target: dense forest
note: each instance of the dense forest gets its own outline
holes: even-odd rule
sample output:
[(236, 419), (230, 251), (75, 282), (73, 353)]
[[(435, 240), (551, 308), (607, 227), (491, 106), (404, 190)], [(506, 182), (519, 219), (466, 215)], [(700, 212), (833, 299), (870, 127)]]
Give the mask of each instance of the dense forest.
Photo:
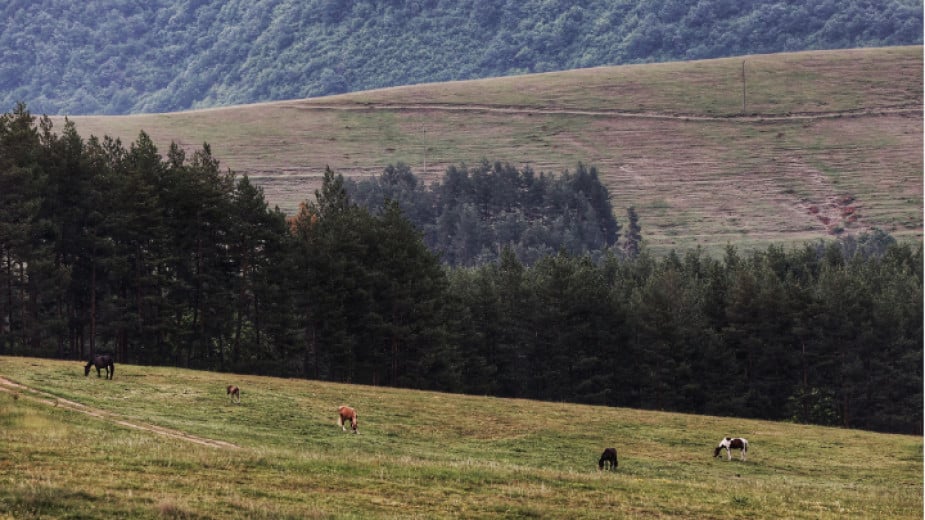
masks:
[(161, 0), (134, 2), (115, 0), (56, 1), (50, 0), (8, 0), (0, 6), (0, 70), (0, 104), (8, 108), (23, 100), (37, 113), (73, 114), (156, 112), (316, 96), (408, 84), (491, 77), (596, 66), (807, 50), (922, 44), (923, 8), (921, 0), (816, 0), (801, 2), (778, 0), (626, 0), (607, 2), (548, 0), (256, 0), (248, 2)]
[[(490, 163), (486, 160), (473, 168), (450, 166), (441, 181), (426, 187), (405, 164), (389, 165), (377, 179), (345, 180), (348, 193), (354, 202), (375, 213), (389, 200), (398, 203), (403, 213), (417, 229), (422, 231), (425, 244), (440, 255), (443, 262), (452, 265), (478, 265), (498, 259), (504, 247), (511, 249), (521, 261), (532, 263), (541, 258), (561, 251), (573, 255), (589, 254), (596, 259), (616, 246), (620, 228), (613, 214), (607, 189), (600, 181), (596, 169), (579, 164), (575, 172), (565, 172), (561, 177), (534, 172), (529, 166), (520, 171), (510, 164)], [(623, 250), (638, 251), (640, 238), (638, 229), (623, 242)], [(630, 221), (639, 226), (634, 215)]]
[[(291, 217), (269, 208), (259, 187), (221, 167), (207, 145), (188, 156), (176, 145), (162, 155), (143, 132), (129, 146), (111, 138), (82, 140), (71, 121), (57, 134), (46, 117), (38, 120), (22, 105), (0, 118), (0, 353), (82, 359), (95, 352), (113, 352), (120, 363), (158, 364), (448, 391), (787, 420), (888, 431), (922, 433), (923, 251), (881, 232), (746, 254), (730, 246), (721, 259), (697, 250), (657, 257), (638, 247), (639, 223), (627, 224), (623, 238), (614, 219), (595, 220), (619, 246), (571, 254), (564, 248), (525, 262), (518, 258), (518, 240), (492, 246), (500, 255), (486, 263), (443, 264), (396, 200), (386, 197), (374, 212), (351, 201), (344, 178), (327, 169), (321, 189)], [(593, 169), (582, 166), (567, 176), (532, 176), (504, 165), (485, 164), (472, 168), (452, 167), (432, 195), (461, 180), (496, 175), (519, 183), (545, 178), (545, 194), (594, 193)], [(381, 177), (413, 179), (403, 166), (388, 166)], [(591, 190), (566, 191), (579, 177)], [(540, 207), (521, 206), (523, 215)]]

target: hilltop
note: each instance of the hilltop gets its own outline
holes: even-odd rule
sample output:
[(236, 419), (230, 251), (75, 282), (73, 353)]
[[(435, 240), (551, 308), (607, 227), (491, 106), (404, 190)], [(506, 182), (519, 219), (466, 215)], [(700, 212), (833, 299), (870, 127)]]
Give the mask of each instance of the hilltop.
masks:
[(747, 56), (712, 60), (595, 68), (481, 80), (437, 83), (299, 100), (150, 115), (72, 117), (82, 135), (112, 135), (130, 143), (144, 130), (164, 153), (172, 140), (192, 151), (208, 141), (223, 166), (245, 175), (264, 189), (268, 201), (290, 214), (318, 188), (325, 165), (348, 177), (378, 176), (386, 165), (403, 161), (428, 182), (438, 178), (449, 165), (491, 159), (557, 174), (581, 162), (597, 167), (610, 194), (618, 221), (632, 205), (637, 209), (647, 245), (656, 250), (700, 246), (716, 251), (731, 243), (748, 250), (772, 243), (794, 243), (881, 228), (900, 239), (922, 239), (922, 50), (921, 46)]
[[(601, 518), (655, 516), (666, 518), (922, 518), (922, 438), (763, 421), (448, 394), (120, 364), (112, 381), (84, 376), (81, 362), (0, 356), (0, 516), (108, 518), (202, 518), (413, 517), (446, 518), (546, 517)], [(713, 448), (724, 435), (746, 436), (751, 444), (747, 462), (712, 458)], [(335, 424), (336, 406), (347, 402), (359, 410), (359, 435), (344, 434)], [(617, 447), (620, 465), (615, 473), (597, 471), (597, 458), (605, 446)], [(231, 404), (223, 392), (229, 382), (242, 386), (242, 405)]]

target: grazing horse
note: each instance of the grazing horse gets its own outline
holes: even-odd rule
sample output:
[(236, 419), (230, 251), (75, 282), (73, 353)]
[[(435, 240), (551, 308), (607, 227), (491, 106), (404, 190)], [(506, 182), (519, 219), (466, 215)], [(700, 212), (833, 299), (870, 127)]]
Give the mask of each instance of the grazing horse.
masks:
[(92, 366), (96, 367), (98, 373), (98, 377), (101, 377), (100, 369), (105, 367), (107, 374), (107, 379), (112, 379), (114, 374), (114, 363), (112, 355), (106, 354), (102, 354), (100, 355), (96, 355), (85, 365), (85, 376), (88, 376)]
[(740, 455), (741, 460), (745, 461), (749, 444), (745, 438), (735, 438), (725, 437), (714, 450), (714, 457), (719, 456), (722, 450), (725, 449), (727, 454), (727, 460), (731, 460), (731, 450), (736, 449), (741, 450)]
[(358, 416), (356, 410), (348, 406), (341, 405), (343, 406), (338, 407), (338, 425), (341, 426), (343, 431), (346, 431), (345, 422), (349, 420), (353, 433), (358, 434), (358, 427), (357, 420)]
[(599, 460), (599, 470), (603, 470), (605, 463), (609, 463), (609, 470), (615, 471), (618, 465), (617, 450), (611, 447), (604, 450)]
[(226, 393), (230, 398), (231, 402), (236, 404), (240, 404), (241, 400), (240, 399), (240, 390), (238, 386), (234, 385), (228, 385), (226, 388)]

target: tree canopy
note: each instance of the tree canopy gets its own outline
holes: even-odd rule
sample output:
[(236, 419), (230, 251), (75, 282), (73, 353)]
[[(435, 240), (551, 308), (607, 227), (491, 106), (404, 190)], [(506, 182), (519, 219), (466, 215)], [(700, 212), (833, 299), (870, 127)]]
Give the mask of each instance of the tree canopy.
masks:
[(356, 202), (374, 213), (389, 200), (398, 204), (406, 216), (423, 234), (425, 244), (450, 265), (477, 265), (498, 259), (504, 247), (510, 248), (521, 261), (532, 263), (545, 256), (561, 251), (574, 255), (589, 254), (597, 258), (616, 245), (620, 227), (614, 217), (607, 188), (600, 182), (596, 168), (579, 164), (573, 173), (568, 171), (559, 176), (534, 171), (528, 167), (520, 170), (509, 164), (485, 161), (474, 167), (450, 166), (440, 182), (426, 187), (405, 164), (389, 165), (377, 179), (347, 180), (347, 188)]

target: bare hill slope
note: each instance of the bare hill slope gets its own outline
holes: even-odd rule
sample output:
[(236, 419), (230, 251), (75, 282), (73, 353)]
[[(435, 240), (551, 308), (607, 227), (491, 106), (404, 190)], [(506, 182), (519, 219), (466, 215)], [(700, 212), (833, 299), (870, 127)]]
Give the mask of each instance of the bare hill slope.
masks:
[(636, 206), (647, 244), (657, 250), (701, 245), (712, 250), (731, 243), (744, 248), (761, 247), (771, 242), (797, 242), (880, 227), (900, 238), (921, 239), (923, 192), (923, 56), (921, 46), (749, 56), (715, 60), (609, 67), (493, 79), (412, 86), (329, 97), (155, 115), (73, 117), (82, 135), (113, 135), (130, 142), (144, 129), (164, 152), (172, 140), (192, 150), (207, 141), (226, 167), (249, 176), (264, 189), (268, 200), (290, 213), (317, 188), (326, 164), (346, 176), (376, 175), (388, 164), (403, 161), (429, 180), (438, 178), (448, 164), (471, 163), (484, 159), (505, 161), (552, 173), (574, 168), (579, 161), (596, 166), (610, 191), (618, 220), (629, 206)]

